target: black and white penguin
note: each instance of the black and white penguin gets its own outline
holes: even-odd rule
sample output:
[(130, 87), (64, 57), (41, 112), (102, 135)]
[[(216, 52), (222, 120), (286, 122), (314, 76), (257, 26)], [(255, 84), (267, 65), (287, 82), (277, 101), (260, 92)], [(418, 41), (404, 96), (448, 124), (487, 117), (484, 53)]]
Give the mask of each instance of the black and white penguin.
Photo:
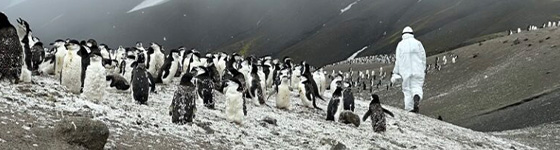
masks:
[(132, 65), (137, 59), (137, 53), (131, 48), (125, 48), (125, 51), (123, 59), (119, 65), (119, 74), (121, 74), (130, 84), (131, 82), (131, 80), (132, 72), (134, 68)]
[(243, 94), (243, 89), (241, 85), (243, 84), (235, 78), (231, 78), (226, 82), (224, 86), (225, 86), (226, 108), (226, 120), (234, 122), (238, 124), (241, 124), (245, 115), (247, 115), (246, 104)]
[(22, 49), (23, 47), (23, 56), (24, 60), (20, 76), (20, 80), (27, 83), (31, 82), (31, 78), (32, 72), (34, 67), (33, 66), (32, 60), (33, 60), (32, 54), (32, 50), (31, 50), (34, 43), (32, 35), (32, 32), (28, 23), (24, 20), (20, 18), (16, 21), (19, 23), (18, 28), (18, 32), (21, 43)]
[(40, 66), (45, 59), (46, 55), (46, 54), (43, 43), (41, 42), (36, 42), (31, 49), (32, 55), (32, 71), (38, 73)]
[(276, 106), (277, 108), (282, 109), (291, 110), (291, 92), (289, 74), (289, 69), (286, 69), (282, 71), (280, 75), (280, 83), (277, 87), (277, 89)]
[(86, 72), (86, 76), (84, 82), (84, 86), (82, 95), (88, 99), (99, 102), (103, 100), (106, 86), (107, 86), (105, 81), (106, 75), (105, 67), (102, 66), (102, 59), (103, 61), (102, 54), (98, 51), (92, 51), (91, 55), (90, 56), (90, 64), (87, 69)]
[[(54, 75), (55, 71), (56, 58), (54, 52), (48, 52), (50, 53), (46, 54), (45, 59), (39, 64), (39, 68), (38, 71), (40, 75), (48, 74), (49, 75)], [(55, 50), (54, 48), (51, 50)]]
[(316, 98), (314, 93), (313, 95), (313, 86), (309, 79), (305, 76), (300, 76), (300, 82), (298, 88), (299, 88), (299, 92), (300, 98), (302, 102), (303, 106), (311, 108), (312, 106), (317, 109), (322, 110), (322, 109), (317, 106), (316, 103)]
[(321, 94), (324, 92), (325, 92), (327, 84), (326, 85), (327, 80), (323, 70), (323, 68), (321, 68), (313, 72), (313, 77), (316, 82), (318, 90), (318, 93)]
[[(92, 51), (99, 52), (96, 41), (91, 39), (87, 41), (89, 42), (83, 41), (81, 43), (81, 47), (79, 51), (77, 53), (81, 58), (81, 64), (82, 62), (81, 71), (81, 88), (85, 87), (84, 86), (84, 81), (86, 76), (86, 72), (88, 67), (90, 64), (90, 54)], [(90, 48), (90, 41), (92, 45)], [(93, 43), (94, 42), (96, 43)], [(96, 45), (93, 45), (94, 44)]]
[(264, 98), (264, 92), (262, 86), (264, 85), (264, 81), (261, 83), (262, 80), (258, 74), (258, 68), (257, 66), (253, 64), (254, 65), (250, 68), (252, 69), (249, 75), (250, 76), (251, 76), (249, 83), (249, 93), (250, 97), (255, 105), (260, 105), (264, 104), (266, 105)]
[(0, 59), (0, 75), (0, 80), (6, 79), (12, 81), (10, 82), (18, 84), (20, 80), (20, 76), (23, 64), (23, 51), (18, 35), (16, 28), (12, 25), (10, 23), (7, 16), (2, 12), (0, 12)]
[(372, 125), (374, 132), (382, 132), (386, 131), (386, 120), (385, 113), (389, 114), (392, 117), (394, 117), (393, 113), (383, 108), (380, 103), (378, 95), (374, 94), (371, 97), (372, 99), (370, 103), (368, 111), (365, 114), (361, 120), (366, 121), (368, 117), (370, 117), (372, 121)]
[(183, 75), (180, 81), (180, 84), (175, 92), (170, 108), (170, 113), (172, 117), (172, 123), (181, 124), (192, 122), (195, 116), (197, 108), (196, 107), (196, 98), (197, 93), (196, 90), (196, 86), (192, 82), (193, 77), (189, 72)]
[(339, 80), (337, 83), (338, 85), (334, 91), (334, 92), (328, 104), (327, 111), (327, 116), (326, 120), (338, 122), (339, 120), (340, 115), (342, 112), (343, 108), (342, 104), (341, 104), (344, 97), (343, 98), (342, 90), (343, 90), (340, 85), (341, 84)]
[(81, 78), (82, 74), (82, 59), (80, 55), (78, 55), (78, 52), (82, 49), (83, 49), (79, 42), (76, 40), (70, 40), (69, 42), (65, 44), (66, 48), (68, 51), (64, 58), (64, 64), (61, 71), (60, 81), (61, 79), (61, 85), (65, 86), (69, 91), (75, 94), (79, 94), (81, 90), (82, 80)]
[(167, 84), (171, 83), (173, 79), (179, 68), (180, 57), (179, 52), (177, 49), (172, 49), (166, 59), (158, 74), (158, 77), (156, 81), (161, 81), (161, 83), (166, 84)]
[[(212, 77), (210, 73), (206, 67), (195, 67), (197, 68), (193, 68), (193, 72), (197, 73), (196, 74), (195, 76), (197, 80), (196, 79), (197, 91), (198, 95), (203, 101), (204, 106), (211, 109), (215, 109), (215, 104), (213, 96), (213, 92), (214, 84)], [(188, 74), (187, 72), (185, 75)]]
[(59, 78), (63, 67), (64, 65), (64, 60), (65, 56), (68, 52), (65, 45), (66, 44), (64, 40), (58, 39), (60, 40), (57, 40), (49, 45), (53, 45), (55, 56), (55, 68), (54, 66), (55, 73), (55, 77)]
[(345, 83), (342, 85), (343, 89), (342, 93), (343, 97), (343, 109), (346, 110), (354, 112), (355, 106), (354, 100), (355, 100), (352, 90), (352, 89), (348, 83)]
[(165, 56), (162, 52), (162, 50), (161, 45), (160, 45), (156, 43), (151, 43), (150, 46), (147, 51), (148, 56), (147, 61), (147, 66), (148, 72), (149, 72), (154, 76), (159, 76), (158, 73), (160, 69), (163, 65), (165, 62)]
[(152, 92), (154, 83), (150, 80), (150, 76), (149, 72), (145, 69), (145, 57), (142, 53), (138, 53), (138, 58), (134, 66), (134, 68), (132, 72), (132, 79), (131, 84), (132, 90), (131, 94), (133, 99), (140, 104), (147, 104), (148, 98), (151, 90)]
[(308, 65), (305, 61), (303, 62), (302, 63), (302, 71), (301, 75), (306, 77), (310, 83), (310, 84), (312, 87), (311, 91), (314, 96), (315, 97), (320, 99), (324, 101), (324, 100), (319, 92), (319, 87), (318, 89), (317, 83), (314, 79), (314, 78), (311, 72), (309, 64)]

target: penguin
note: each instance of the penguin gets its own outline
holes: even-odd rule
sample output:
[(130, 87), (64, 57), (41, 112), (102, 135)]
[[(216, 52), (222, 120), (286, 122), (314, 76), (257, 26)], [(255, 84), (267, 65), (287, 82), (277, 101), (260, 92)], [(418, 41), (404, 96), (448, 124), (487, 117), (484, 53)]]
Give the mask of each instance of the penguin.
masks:
[(291, 109), (291, 91), (292, 91), (290, 87), (289, 77), (288, 70), (285, 70), (280, 76), (280, 83), (277, 88), (276, 107), (280, 109), (292, 110)]
[(20, 76), (23, 65), (23, 49), (19, 40), (18, 34), (16, 29), (9, 21), (7, 16), (2, 12), (0, 12), (0, 59), (0, 75), (0, 80), (6, 79), (13, 83), (18, 84), (20, 80)]
[(38, 74), (40, 66), (45, 59), (46, 54), (44, 48), (44, 46), (42, 42), (36, 42), (31, 49), (32, 55), (32, 71)]
[(326, 90), (326, 77), (323, 71), (323, 68), (320, 68), (320, 69), (313, 72), (313, 77), (317, 84), (318, 92), (319, 93), (321, 94), (322, 93)]
[(117, 89), (118, 90), (125, 91), (129, 89), (130, 88), (130, 84), (127, 79), (122, 76), (123, 75), (117, 74), (114, 74), (106, 76), (106, 81), (108, 81), (110, 82), (109, 87), (113, 87)]
[(147, 103), (150, 91), (153, 91), (153, 85), (156, 84), (152, 82), (149, 77), (149, 73), (145, 68), (145, 56), (140, 52), (139, 52), (137, 61), (135, 62), (133, 66), (134, 68), (132, 72), (132, 77), (131, 86), (132, 90), (131, 94), (133, 99), (134, 100), (140, 104), (142, 104), (146, 105)]
[(148, 72), (149, 72), (154, 76), (159, 76), (158, 73), (160, 69), (163, 65), (165, 62), (165, 56), (162, 52), (162, 50), (161, 45), (160, 45), (156, 43), (151, 43), (150, 46), (147, 51), (148, 57), (147, 62), (147, 66)]
[[(210, 109), (215, 109), (215, 104), (212, 91), (214, 87), (214, 83), (210, 74), (210, 73), (206, 67), (197, 67), (192, 69), (196, 72), (195, 76), (197, 80), (196, 79), (197, 91), (198, 95), (203, 101), (204, 106)], [(187, 72), (184, 76), (188, 74)]]
[(319, 89), (317, 85), (317, 83), (314, 79), (312, 74), (311, 73), (310, 66), (306, 62), (302, 62), (302, 66), (303, 68), (302, 72), (302, 76), (305, 76), (311, 86), (310, 92), (312, 93), (315, 98), (318, 98), (324, 101), (325, 101), (322, 97), (320, 93), (319, 94)]
[(180, 83), (175, 92), (172, 101), (170, 108), (170, 113), (172, 117), (172, 123), (179, 124), (183, 124), (193, 122), (197, 110), (196, 105), (196, 93), (197, 95), (196, 86), (192, 82), (193, 76), (189, 73), (185, 73), (181, 78)]
[(174, 76), (176, 74), (179, 67), (179, 63), (180, 59), (179, 51), (176, 49), (172, 49), (166, 59), (163, 65), (159, 71), (157, 79), (158, 80), (162, 82), (160, 83), (167, 84), (171, 83)]
[[(77, 53), (81, 58), (81, 81), (81, 88), (85, 87), (84, 86), (84, 82), (86, 74), (87, 67), (90, 65), (90, 58), (89, 56), (93, 49), (95, 52), (99, 52), (96, 41), (91, 39), (87, 41), (89, 42), (82, 41), (81, 43), (81, 47), (79, 51)], [(89, 46), (87, 45), (91, 45), (91, 47)], [(93, 45), (94, 44), (96, 45)]]
[(378, 95), (374, 94), (371, 96), (371, 100), (368, 111), (365, 114), (361, 120), (366, 121), (368, 117), (370, 117), (372, 121), (372, 125), (374, 132), (378, 132), (377, 133), (386, 131), (386, 120), (385, 113), (386, 113), (392, 117), (394, 117), (394, 114), (381, 106)]
[(295, 66), (291, 73), (291, 82), (292, 88), (297, 88), (299, 83), (301, 82), (300, 79), (301, 74), (302, 66), (298, 66), (300, 65), (296, 66)]
[(53, 45), (53, 47), (55, 50), (55, 64), (54, 68), (55, 72), (55, 76), (58, 78), (60, 77), (64, 64), (65, 56), (68, 52), (65, 45), (66, 44), (64, 40), (59, 39), (49, 45)]
[(64, 64), (61, 71), (60, 82), (61, 80), (61, 85), (65, 86), (70, 92), (75, 94), (79, 94), (81, 90), (82, 80), (81, 81), (82, 69), (82, 59), (80, 55), (78, 55), (78, 52), (82, 49), (83, 49), (79, 42), (76, 40), (70, 40), (69, 42), (65, 44), (66, 48), (68, 51), (64, 58)]
[(125, 57), (122, 58), (125, 60), (122, 60), (119, 66), (119, 72), (130, 84), (131, 82), (131, 80), (132, 72), (134, 68), (132, 64), (135, 62), (136, 62), (137, 58), (136, 52), (130, 48), (126, 48), (125, 53), (124, 52)]
[[(55, 71), (55, 64), (56, 59), (55, 55), (56, 54), (50, 53), (46, 55), (45, 58), (42, 63), (39, 64), (39, 68), (38, 71), (41, 76), (43, 74), (54, 75)], [(54, 48), (53, 49), (54, 51)]]
[(22, 82), (29, 83), (31, 82), (31, 77), (33, 69), (32, 59), (33, 61), (31, 46), (33, 46), (34, 42), (32, 38), (32, 32), (30, 28), (28, 23), (24, 20), (20, 18), (16, 20), (19, 24), (18, 27), (19, 37), (23, 51), (23, 58), (24, 60), (21, 72), (20, 77), (19, 77)]
[(243, 96), (243, 89), (241, 85), (244, 85), (236, 78), (230, 78), (225, 84), (226, 88), (225, 86), (226, 108), (226, 119), (229, 121), (234, 122), (238, 124), (241, 124), (245, 115), (247, 115), (246, 107), (245, 104), (245, 100)]
[(90, 64), (87, 69), (86, 72), (86, 76), (84, 82), (84, 86), (82, 95), (87, 98), (91, 100), (99, 102), (103, 100), (106, 86), (107, 86), (105, 81), (104, 83), (104, 81), (106, 77), (106, 73), (105, 69), (102, 65), (102, 59), (103, 61), (102, 55), (100, 51), (92, 51), (91, 55), (90, 56)]
[(264, 98), (264, 92), (262, 87), (264, 84), (264, 83), (258, 74), (258, 68), (257, 66), (253, 64), (252, 68), (251, 66), (251, 71), (249, 76), (251, 76), (251, 78), (249, 78), (249, 92), (250, 98), (252, 98), (254, 104), (256, 105), (260, 105), (264, 104), (266, 105)]
[(343, 98), (343, 110), (345, 110), (349, 111), (354, 112), (355, 106), (355, 99), (353, 94), (352, 89), (348, 83), (344, 83), (342, 84), (343, 88), (342, 92)]
[(341, 103), (344, 97), (343, 97), (342, 93), (342, 89), (340, 86), (340, 81), (338, 81), (337, 84), (338, 85), (335, 90), (328, 104), (327, 111), (327, 116), (326, 120), (329, 121), (333, 121), (338, 122), (339, 120), (340, 114), (342, 111), (342, 109), (343, 107)]
[(220, 79), (224, 76), (226, 69), (227, 58), (227, 54), (226, 54), (222, 52), (220, 52), (215, 59), (216, 61), (214, 63), (216, 67), (216, 68), (218, 71), (220, 78)]
[(300, 83), (298, 87), (299, 88), (299, 92), (302, 103), (305, 107), (310, 107), (312, 106), (317, 109), (322, 110), (322, 109), (317, 106), (316, 103), (316, 98), (314, 94), (313, 93), (313, 86), (312, 84), (306, 76), (300, 76)]

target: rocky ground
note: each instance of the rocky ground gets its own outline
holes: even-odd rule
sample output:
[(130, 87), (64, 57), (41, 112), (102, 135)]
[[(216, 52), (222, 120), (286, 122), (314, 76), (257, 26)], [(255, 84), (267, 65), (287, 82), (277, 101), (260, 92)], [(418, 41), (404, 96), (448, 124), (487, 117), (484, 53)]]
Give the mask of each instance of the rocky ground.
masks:
[[(110, 133), (105, 149), (329, 149), (333, 147), (355, 149), (523, 149), (533, 149), (533, 148), (517, 142), (480, 132), (473, 131), (421, 115), (409, 113), (393, 107), (385, 106), (395, 114), (395, 118), (388, 118), (388, 131), (380, 134), (372, 132), (370, 121), (362, 122), (360, 126), (325, 121), (325, 112), (300, 106), (298, 97), (292, 98), (294, 106), (293, 110), (280, 110), (275, 108), (274, 97), (267, 101), (269, 106), (256, 106), (249, 103), (249, 112), (241, 126), (226, 121), (224, 111), (224, 96), (216, 93), (217, 110), (204, 109), (199, 101), (197, 116), (193, 124), (179, 125), (173, 124), (167, 112), (176, 85), (158, 85), (158, 93), (150, 95), (148, 105), (139, 105), (132, 101), (129, 93), (107, 89), (104, 102), (91, 102), (77, 95), (70, 94), (51, 77), (33, 77), (36, 83), (13, 85), (3, 82), (0, 88), (0, 124), (0, 147), (10, 149), (85, 149), (78, 145), (70, 145), (60, 140), (56, 133), (57, 123), (71, 117), (84, 117), (103, 122), (109, 129)], [(369, 101), (359, 98), (356, 102), (356, 115), (364, 115)], [(319, 106), (325, 109), (327, 102), (320, 101)]]

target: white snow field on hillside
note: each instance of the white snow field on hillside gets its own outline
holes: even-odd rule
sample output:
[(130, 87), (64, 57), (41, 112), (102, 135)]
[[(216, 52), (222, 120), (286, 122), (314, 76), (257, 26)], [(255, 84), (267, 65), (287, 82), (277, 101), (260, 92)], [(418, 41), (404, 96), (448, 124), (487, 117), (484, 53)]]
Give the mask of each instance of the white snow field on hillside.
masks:
[(144, 1), (136, 6), (132, 9), (127, 12), (128, 13), (130, 13), (147, 8), (152, 7), (159, 5), (160, 5), (169, 1), (170, 0), (144, 0)]
[[(36, 84), (29, 84), (11, 85), (3, 81), (0, 86), (0, 103), (9, 105), (3, 108), (14, 107), (19, 111), (35, 116), (40, 120), (45, 120), (44, 112), (25, 111), (32, 108), (41, 108), (48, 111), (65, 112), (91, 112), (94, 119), (102, 121), (109, 126), (111, 135), (105, 147), (113, 150), (123, 131), (131, 130), (135, 132), (161, 136), (171, 136), (182, 139), (183, 143), (176, 143), (190, 149), (204, 149), (194, 143), (202, 141), (230, 149), (328, 149), (340, 142), (350, 149), (454, 149), (535, 149), (520, 143), (456, 126), (427, 117), (407, 112), (393, 107), (383, 106), (395, 114), (395, 118), (387, 117), (387, 131), (381, 134), (372, 132), (371, 120), (364, 122), (358, 127), (352, 125), (326, 121), (326, 112), (313, 109), (301, 107), (299, 99), (294, 97), (292, 103), (296, 105), (289, 111), (276, 109), (273, 95), (267, 102), (269, 106), (258, 106), (248, 103), (248, 114), (241, 125), (226, 121), (224, 111), (224, 96), (216, 93), (216, 110), (210, 110), (202, 106), (202, 102), (197, 100), (197, 108), (195, 123), (203, 123), (210, 124), (208, 128), (202, 128), (195, 124), (177, 125), (172, 123), (168, 111), (176, 86), (172, 85), (165, 86), (157, 85), (158, 94), (151, 93), (147, 105), (138, 105), (131, 98), (129, 93), (118, 92), (107, 88), (104, 101), (97, 103), (91, 102), (79, 96), (70, 94), (52, 77), (36, 77), (32, 77)], [(356, 113), (361, 116), (365, 113), (370, 101), (358, 99), (356, 103)], [(277, 125), (268, 124), (262, 121), (266, 117), (277, 119)], [(320, 108), (326, 109), (327, 102), (318, 100)], [(389, 100), (381, 98), (381, 102)]]
[(347, 59), (347, 60), (351, 60), (356, 58), (360, 53), (368, 48), (368, 46), (366, 46), (356, 52), (348, 58)]

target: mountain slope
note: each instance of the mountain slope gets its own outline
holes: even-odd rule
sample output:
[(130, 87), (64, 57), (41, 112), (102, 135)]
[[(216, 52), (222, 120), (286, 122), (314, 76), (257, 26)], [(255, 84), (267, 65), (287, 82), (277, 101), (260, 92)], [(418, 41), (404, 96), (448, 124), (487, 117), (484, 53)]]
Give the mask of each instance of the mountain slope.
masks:
[[(479, 37), (520, 27), (552, 20), (559, 20), (560, 1), (552, 0), (376, 0), (327, 0), (319, 2), (312, 0), (211, 0), (168, 1), (159, 5), (130, 13), (125, 13), (142, 2), (138, 0), (120, 1), (103, 0), (90, 1), (53, 0), (55, 1), (27, 1), (6, 10), (13, 20), (19, 15), (30, 22), (35, 34), (46, 41), (53, 41), (59, 38), (64, 39), (70, 37), (80, 39), (94, 38), (115, 48), (119, 45), (133, 45), (136, 41), (157, 42), (169, 49), (180, 46), (195, 47), (203, 51), (215, 51), (238, 52), (257, 55), (291, 56), (300, 61), (304, 59), (313, 65), (320, 66), (345, 59), (365, 46), (370, 46), (360, 56), (393, 52), (403, 27), (410, 24), (415, 30), (417, 37), (424, 42), (429, 54), (437, 54), (472, 42)], [(64, 9), (51, 9), (60, 7), (59, 4), (64, 4)]]

